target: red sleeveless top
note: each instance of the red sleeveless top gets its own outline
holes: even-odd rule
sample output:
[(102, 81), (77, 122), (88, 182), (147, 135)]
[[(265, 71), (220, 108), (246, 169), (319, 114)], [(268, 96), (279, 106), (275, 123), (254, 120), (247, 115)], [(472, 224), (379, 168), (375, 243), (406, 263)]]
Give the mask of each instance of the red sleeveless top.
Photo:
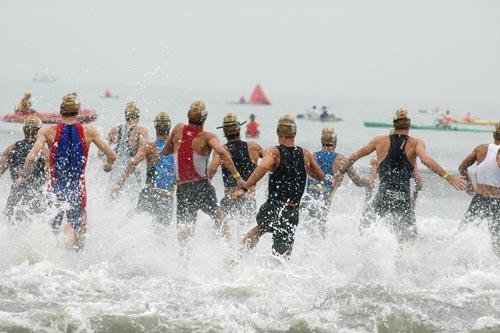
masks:
[(177, 181), (180, 182), (207, 179), (207, 168), (209, 155), (202, 155), (193, 150), (192, 145), (193, 139), (203, 132), (203, 128), (194, 127), (190, 125), (185, 125), (183, 129), (183, 134), (180, 146), (176, 153), (176, 159), (175, 157)]

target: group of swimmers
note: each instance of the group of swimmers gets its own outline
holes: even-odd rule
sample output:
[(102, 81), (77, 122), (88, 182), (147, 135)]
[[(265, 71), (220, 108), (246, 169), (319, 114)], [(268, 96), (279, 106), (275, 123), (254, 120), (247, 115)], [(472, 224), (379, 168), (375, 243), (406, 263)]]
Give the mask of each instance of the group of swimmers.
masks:
[[(25, 138), (8, 147), (0, 162), (0, 173), (9, 168), (13, 182), (5, 213), (11, 219), (22, 219), (31, 212), (43, 212), (43, 184), (48, 180), (48, 205), (57, 212), (52, 220), (53, 228), (59, 228), (66, 216), (64, 231), (66, 247), (76, 249), (81, 248), (87, 226), (85, 175), (89, 145), (94, 142), (104, 160), (103, 171), (115, 173), (113, 195), (117, 195), (140, 173), (136, 168), (146, 159), (146, 183), (139, 195), (137, 209), (151, 214), (157, 223), (167, 225), (171, 222), (175, 211), (179, 241), (183, 250), (187, 249), (193, 235), (199, 210), (209, 215), (217, 227), (223, 239), (230, 240), (229, 217), (247, 221), (255, 218), (256, 224), (243, 236), (241, 243), (242, 249), (252, 249), (264, 233), (272, 233), (274, 254), (287, 256), (291, 255), (301, 210), (319, 221), (320, 231), (324, 234), (332, 199), (346, 172), (356, 185), (371, 190), (377, 177), (379, 181), (377, 194), (363, 212), (361, 226), (365, 227), (379, 218), (385, 220), (401, 242), (415, 239), (417, 233), (414, 209), (417, 195), (422, 185), (417, 168), (417, 158), (428, 168), (457, 190), (471, 190), (471, 181), (467, 175), (467, 168), (477, 162), (477, 184), (471, 204), (464, 218), (468, 221), (478, 218), (488, 220), (495, 250), (500, 253), (500, 123), (496, 125), (493, 135), (494, 143), (478, 146), (461, 164), (459, 169), (462, 176), (451, 175), (427, 154), (423, 140), (408, 136), (411, 123), (408, 111), (398, 108), (393, 119), (394, 128), (390, 135), (377, 136), (366, 145), (348, 157), (336, 153), (337, 135), (333, 128), (324, 128), (320, 134), (321, 150), (314, 153), (295, 145), (297, 125), (293, 117), (287, 114), (279, 118), (276, 128), (278, 145), (265, 149), (255, 142), (244, 142), (241, 137), (241, 124), (233, 112), (224, 116), (222, 127), (227, 143), (221, 144), (216, 134), (203, 130), (208, 115), (205, 103), (201, 101), (192, 102), (187, 113), (187, 124), (179, 123), (172, 130), (169, 113), (159, 112), (153, 121), (157, 140), (149, 142), (147, 130), (139, 125), (140, 111), (135, 103), (128, 103), (125, 110), (126, 123), (112, 129), (106, 141), (93, 126), (79, 124), (76, 119), (81, 106), (75, 92), (63, 97), (60, 107), (61, 123), (42, 127), (40, 120), (30, 115), (23, 124)], [(267, 199), (257, 211), (255, 197), (255, 185), (269, 173)], [(356, 161), (375, 152), (368, 177), (361, 177), (352, 166)], [(224, 196), (219, 203), (211, 180), (220, 167), (224, 186)], [(118, 160), (125, 161), (119, 168), (114, 162)], [(415, 184), (412, 192), (411, 187), (412, 178)]]

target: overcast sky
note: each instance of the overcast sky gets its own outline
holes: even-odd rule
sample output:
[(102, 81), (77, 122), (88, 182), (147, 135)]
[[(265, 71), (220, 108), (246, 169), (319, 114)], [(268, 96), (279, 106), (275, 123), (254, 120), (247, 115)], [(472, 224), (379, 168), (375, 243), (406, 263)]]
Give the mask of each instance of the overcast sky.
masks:
[(256, 82), (261, 82), (267, 91), (406, 98), (435, 98), (453, 100), (500, 101), (500, 1), (421, 0), (374, 0), (358, 1), (310, 0), (306, 1), (284, 0), (180, 0), (176, 1), (60, 0), (54, 1), (0, 0), (0, 78), (30, 79), (34, 73), (45, 70), (65, 81), (77, 81), (130, 83), (141, 82), (184, 87), (219, 89), (250, 92)]

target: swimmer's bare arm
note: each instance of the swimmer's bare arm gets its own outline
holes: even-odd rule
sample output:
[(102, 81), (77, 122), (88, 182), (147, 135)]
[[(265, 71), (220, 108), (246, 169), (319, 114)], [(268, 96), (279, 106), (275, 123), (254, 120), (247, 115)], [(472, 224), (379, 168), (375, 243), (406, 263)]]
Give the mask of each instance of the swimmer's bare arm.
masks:
[(474, 191), (474, 187), (467, 171), (467, 169), (475, 163), (477, 162), (477, 157), (479, 152), (483, 147), (485, 145), (479, 145), (468, 155), (467, 156), (458, 167), (458, 170), (463, 177), (464, 177), (467, 182), (467, 192), (471, 195)]
[(116, 144), (118, 139), (118, 131), (117, 127), (115, 127), (111, 129), (109, 133), (108, 132), (107, 140), (109, 144)]
[(15, 186), (21, 185), (31, 173), (34, 167), (36, 160), (41, 152), (44, 148), (47, 142), (48, 134), (52, 127), (48, 126), (46, 127), (42, 127), (38, 132), (36, 141), (31, 150), (28, 154), (26, 158), (24, 166), (22, 171), (16, 182)]
[(134, 171), (139, 164), (141, 162), (149, 156), (152, 148), (151, 144), (147, 144), (143, 147), (142, 147), (134, 157), (127, 165), (115, 187), (112, 192), (119, 192), (122, 188), (125, 183), (126, 180)]
[(376, 137), (370, 141), (367, 145), (363, 147), (354, 153), (348, 158), (345, 161), (340, 167), (338, 171), (334, 176), (333, 180), (334, 184), (340, 184), (342, 178), (342, 174), (346, 173), (358, 159), (368, 155), (376, 150), (377, 144), (381, 137)]
[(468, 192), (471, 193), (473, 192), (473, 185), (471, 180), (468, 174), (467, 169), (471, 166), (477, 161), (477, 157), (479, 152), (483, 146), (484, 145), (480, 145), (475, 148), (461, 163), (458, 168), (460, 174), (466, 179), (468, 188)]
[(375, 157), (373, 157), (370, 161), (370, 175), (369, 177), (371, 182), (373, 183), (376, 179), (378, 176), (378, 159)]
[(230, 154), (219, 141), (216, 135), (211, 133), (209, 133), (208, 141), (208, 145), (213, 149), (215, 153), (219, 155), (221, 162), (221, 163), (230, 173), (234, 175), (234, 174), (239, 173), (238, 172), (233, 162)]
[(466, 157), (461, 163), (458, 168), (460, 174), (468, 179), (468, 176), (467, 169), (475, 163), (477, 159), (477, 156), (479, 151), (482, 147), (482, 145), (478, 146), (468, 155)]
[(372, 139), (368, 144), (352, 154), (349, 158), (347, 158), (339, 170), (340, 173), (346, 173), (356, 161), (363, 157), (368, 155), (375, 151), (379, 140), (380, 140), (380, 137), (375, 137), (377, 138)]
[(457, 189), (462, 191), (466, 189), (467, 185), (466, 181), (462, 178), (458, 176), (453, 176), (448, 174), (445, 169), (440, 166), (437, 162), (428, 155), (425, 149), (425, 145), (422, 140), (416, 139), (418, 140), (415, 149), (415, 151), (421, 162), (432, 171), (438, 175), (442, 177), (446, 177), (446, 179), (450, 185)]
[(325, 176), (319, 165), (316, 160), (310, 152), (306, 149), (302, 148), (304, 157), (305, 167), (307, 174), (311, 177), (319, 180), (323, 180)]
[(373, 157), (370, 161), (370, 173), (369, 178), (370, 186), (366, 188), (365, 199), (365, 201), (368, 201), (372, 196), (372, 194), (374, 187), (375, 182), (378, 176), (378, 161), (377, 157)]
[(275, 169), (275, 165), (277, 156), (279, 155), (279, 151), (276, 147), (272, 147), (266, 150), (265, 150), (263, 158), (261, 162), (252, 173), (248, 179), (245, 183), (243, 187), (248, 189), (256, 185), (256, 183), (264, 177), (266, 173), (271, 171)]
[(422, 180), (420, 171), (418, 170), (416, 165), (415, 165), (413, 173), (413, 178), (415, 185), (412, 196), (412, 199), (413, 207), (414, 205), (415, 207), (418, 196), (419, 193), (423, 187), (423, 182)]
[(419, 192), (420, 191), (422, 190), (423, 186), (423, 182), (420, 171), (418, 170), (416, 166), (415, 167), (413, 174), (413, 177), (415, 185), (415, 191)]
[(249, 143), (248, 141), (248, 145), (250, 149), (250, 150), (254, 151), (258, 156), (258, 158), (263, 158), (264, 154), (264, 149), (258, 144), (254, 142), (250, 141)]
[[(357, 187), (370, 187), (372, 183), (372, 181), (368, 178), (364, 178), (359, 175), (354, 169), (352, 166), (348, 169), (347, 173), (349, 177)], [(334, 171), (334, 175), (337, 172), (341, 165), (347, 164), (346, 159), (343, 155), (338, 154), (336, 158), (333, 167)], [(341, 185), (339, 184), (335, 184), (335, 186)]]
[(111, 171), (113, 163), (115, 162), (117, 158), (116, 154), (108, 143), (93, 126), (86, 126), (86, 134), (90, 137), (90, 141), (94, 143), (97, 147), (107, 158), (107, 162), (104, 166), (104, 170), (107, 172)]
[(143, 127), (142, 126), (139, 130), (138, 137), (139, 145), (138, 147), (139, 149), (143, 147), (147, 144), (149, 136), (147, 129)]
[(217, 172), (218, 169), (221, 164), (221, 160), (219, 155), (216, 153), (214, 153), (210, 164), (208, 170), (208, 178), (211, 180)]
[(174, 153), (174, 146), (175, 140), (177, 140), (178, 133), (182, 133), (183, 127), (184, 129), (184, 124), (177, 124), (175, 128), (173, 130), (166, 143), (161, 152), (162, 155), (168, 155)]
[(13, 149), (14, 145), (10, 145), (4, 152), (2, 155), (0, 162), (0, 175), (3, 175), (8, 168), (8, 159)]
[[(110, 145), (114, 145), (117, 143), (118, 139), (118, 131), (117, 127), (113, 127), (108, 134), (106, 139), (107, 141)], [(98, 152), (98, 157), (102, 159), (104, 157), (104, 153), (100, 150)]]
[(49, 150), (45, 147), (42, 151), (42, 153), (41, 153), (45, 161), (44, 168), (44, 176), (45, 180), (48, 180), (50, 177), (50, 171), (49, 162), (50, 154)]

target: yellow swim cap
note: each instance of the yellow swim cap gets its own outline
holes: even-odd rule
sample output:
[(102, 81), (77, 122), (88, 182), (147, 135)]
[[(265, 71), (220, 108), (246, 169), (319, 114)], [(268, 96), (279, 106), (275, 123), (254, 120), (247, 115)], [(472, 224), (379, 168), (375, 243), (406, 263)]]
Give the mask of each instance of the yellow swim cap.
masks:
[(79, 101), (75, 92), (71, 92), (63, 97), (62, 102), (60, 106), (60, 111), (61, 115), (66, 116), (72, 116), (77, 115), (80, 109), (80, 101)]
[(134, 120), (139, 118), (140, 116), (140, 109), (137, 107), (135, 102), (128, 102), (126, 105), (125, 111), (124, 112), (126, 121), (127, 120)]
[(295, 137), (296, 135), (297, 129), (294, 117), (288, 114), (285, 115), (279, 118), (277, 126), (277, 133), (279, 137)]
[(394, 121), (404, 119), (410, 119), (408, 115), (408, 113), (406, 109), (402, 108), (398, 108), (395, 112), (394, 118), (393, 119)]
[(41, 120), (37, 117), (33, 116), (28, 116), (24, 121), (23, 126), (23, 130), (25, 134), (28, 138), (35, 138), (39, 130), (42, 126), (42, 124)]
[(411, 126), (411, 121), (407, 110), (403, 108), (398, 108), (395, 112), (395, 114), (393, 120), (393, 124), (395, 129), (407, 129)]
[(202, 101), (196, 101), (191, 104), (191, 105), (187, 115), (190, 123), (201, 125), (206, 120), (207, 116), (206, 106), (204, 102)]
[(31, 92), (27, 90), (27, 91), (24, 92), (24, 97), (27, 98), (31, 97)]
[(321, 140), (322, 146), (335, 146), (337, 142), (337, 134), (336, 134), (334, 129), (329, 127), (325, 128), (324, 128), (321, 133)]
[(169, 114), (165, 112), (160, 112), (160, 114), (159, 112), (155, 118), (154, 123), (154, 124), (157, 134), (161, 135), (168, 134), (169, 134), (171, 126), (171, 122)]

